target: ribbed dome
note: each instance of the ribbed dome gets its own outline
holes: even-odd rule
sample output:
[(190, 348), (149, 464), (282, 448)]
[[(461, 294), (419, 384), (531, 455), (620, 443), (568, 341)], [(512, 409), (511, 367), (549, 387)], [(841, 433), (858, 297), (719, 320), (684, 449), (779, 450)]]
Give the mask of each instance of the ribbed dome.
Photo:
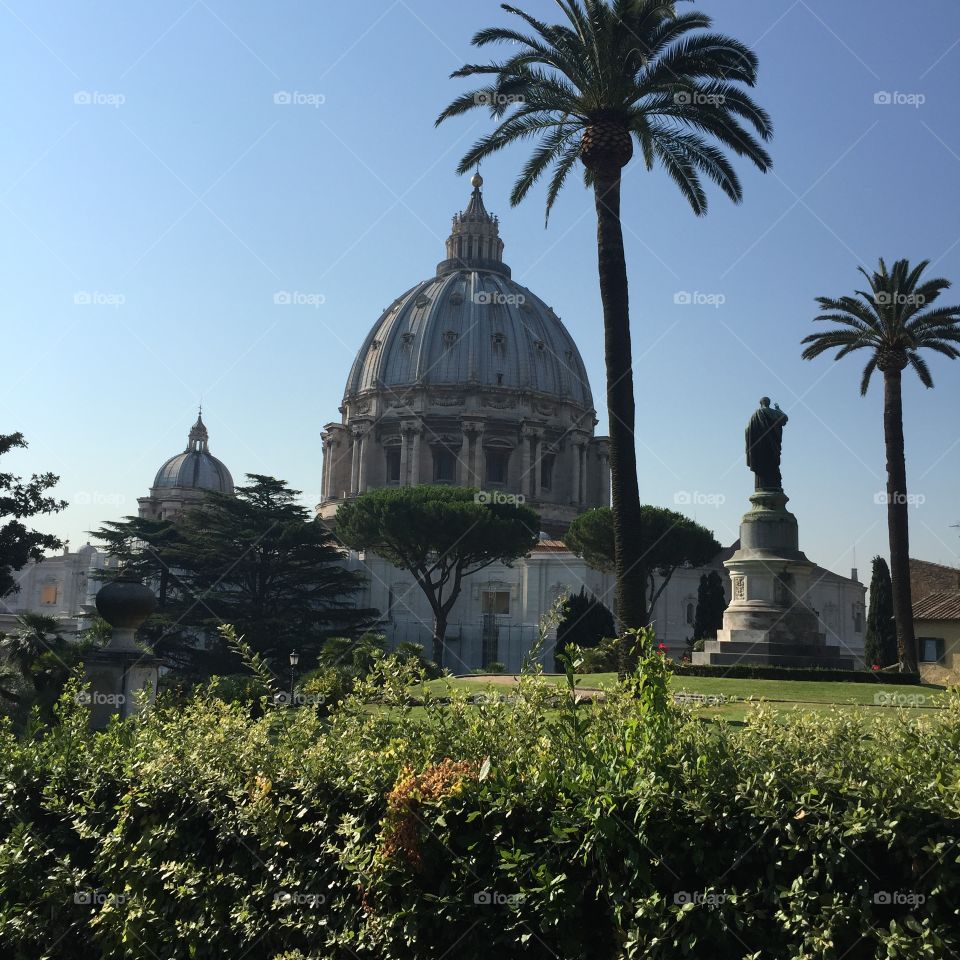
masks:
[(480, 187), (483, 180), (477, 175), (468, 209), (454, 217), (453, 230), (447, 242), (447, 258), (439, 264), (436, 276), (422, 282), (401, 296), (385, 311), (369, 333), (352, 366), (345, 392), (347, 399), (369, 391), (416, 385), (453, 385), (488, 389), (521, 390), (561, 399), (590, 411), (594, 406), (585, 367), (574, 340), (551, 308), (525, 287), (513, 281), (502, 259), (503, 242), (499, 239), (498, 221), (484, 209)]
[(206, 490), (229, 494), (234, 492), (234, 485), (232, 477), (226, 466), (220, 460), (209, 453), (207, 429), (202, 420), (202, 416), (198, 416), (198, 420), (191, 429), (186, 450), (168, 459), (159, 470), (153, 484), (154, 488), (167, 489), (171, 488)]

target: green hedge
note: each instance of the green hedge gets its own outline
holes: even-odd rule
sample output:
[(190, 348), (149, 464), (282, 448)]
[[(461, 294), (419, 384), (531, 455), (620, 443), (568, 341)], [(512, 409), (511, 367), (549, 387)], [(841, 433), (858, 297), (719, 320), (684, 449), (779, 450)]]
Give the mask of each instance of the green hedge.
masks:
[(742, 664), (726, 666), (717, 666), (679, 663), (674, 665), (673, 672), (679, 676), (782, 680), (878, 683), (885, 685), (917, 685), (923, 683), (920, 674), (911, 673), (813, 668), (778, 667), (759, 664)]
[(960, 708), (955, 704), (919, 717), (799, 714), (784, 718), (758, 707), (745, 728), (711, 724), (663, 706), (662, 686), (648, 672), (597, 703), (560, 705), (543, 682), (524, 678), (512, 703), (403, 705), (412, 678), (390, 661), (326, 718), (312, 709), (272, 709), (252, 718), (245, 707), (209, 696), (90, 735), (81, 708), (63, 707), (62, 724), (20, 739), (5, 731), (0, 743), (0, 956), (13, 960), (117, 958), (419, 960), (491, 958), (780, 960), (948, 957), (960, 952)]

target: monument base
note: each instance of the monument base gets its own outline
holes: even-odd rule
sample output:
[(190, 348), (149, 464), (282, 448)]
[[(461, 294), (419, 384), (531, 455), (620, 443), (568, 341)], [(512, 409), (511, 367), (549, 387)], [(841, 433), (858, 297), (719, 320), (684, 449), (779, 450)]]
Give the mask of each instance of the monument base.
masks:
[(693, 663), (720, 666), (743, 664), (762, 664), (785, 667), (854, 669), (854, 657), (842, 655), (840, 648), (827, 643), (816, 613), (805, 603), (814, 566), (800, 550), (796, 518), (786, 509), (787, 497), (782, 490), (759, 490), (750, 497), (752, 508), (742, 517), (740, 547), (725, 564), (730, 576), (732, 595), (716, 640), (705, 642), (703, 651), (693, 653)]
[(90, 729), (97, 730), (105, 728), (113, 715), (125, 720), (154, 702), (162, 660), (140, 650), (107, 649), (89, 653), (85, 658), (84, 671), (87, 684), (83, 702), (90, 707)]

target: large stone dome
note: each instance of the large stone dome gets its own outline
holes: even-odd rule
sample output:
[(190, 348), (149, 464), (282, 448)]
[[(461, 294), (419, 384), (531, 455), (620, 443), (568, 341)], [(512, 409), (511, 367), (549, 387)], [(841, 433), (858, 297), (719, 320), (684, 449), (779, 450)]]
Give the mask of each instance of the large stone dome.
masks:
[(531, 291), (501, 272), (468, 267), (424, 280), (396, 300), (379, 319), (366, 338), (352, 366), (345, 392), (347, 398), (359, 397), (364, 392), (418, 385), (435, 386), (455, 385), (528, 392), (569, 402), (589, 411), (594, 406), (587, 374), (576, 344), (556, 313)]
[(498, 220), (486, 210), (477, 173), (467, 208), (454, 216), (445, 256), (434, 274), (400, 296), (383, 312), (364, 340), (349, 373), (341, 409), (342, 422), (326, 424), (320, 516), (331, 520), (340, 502), (373, 487), (436, 483), (473, 487), (524, 499), (540, 510), (546, 531), (559, 531), (584, 508), (608, 503), (607, 439), (594, 437), (596, 418), (588, 377), (577, 345), (553, 309), (513, 277), (504, 260)]
[(155, 519), (171, 519), (179, 514), (192, 503), (199, 503), (207, 492), (234, 494), (234, 482), (230, 472), (224, 463), (210, 453), (208, 432), (200, 413), (189, 433), (186, 449), (166, 460), (158, 470), (148, 497), (138, 499), (140, 516)]
[(171, 488), (210, 491), (229, 494), (234, 492), (233, 478), (224, 463), (210, 453), (208, 448), (209, 436), (201, 414), (190, 431), (186, 450), (168, 459), (158, 470), (153, 485), (155, 489), (167, 490)]

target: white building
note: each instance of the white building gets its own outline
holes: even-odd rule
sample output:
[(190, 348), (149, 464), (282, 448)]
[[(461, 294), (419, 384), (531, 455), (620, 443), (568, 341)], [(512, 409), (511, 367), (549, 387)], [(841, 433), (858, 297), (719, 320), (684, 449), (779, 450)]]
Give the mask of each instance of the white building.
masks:
[(61, 554), (48, 557), (39, 563), (31, 562), (16, 574), (18, 590), (0, 598), (0, 632), (10, 632), (16, 628), (18, 615), (29, 612), (46, 615), (59, 620), (63, 633), (73, 633), (87, 626), (89, 617), (94, 610), (94, 598), (101, 584), (96, 575), (98, 571), (115, 567), (115, 561), (93, 546), (87, 544), (72, 554), (67, 547)]

